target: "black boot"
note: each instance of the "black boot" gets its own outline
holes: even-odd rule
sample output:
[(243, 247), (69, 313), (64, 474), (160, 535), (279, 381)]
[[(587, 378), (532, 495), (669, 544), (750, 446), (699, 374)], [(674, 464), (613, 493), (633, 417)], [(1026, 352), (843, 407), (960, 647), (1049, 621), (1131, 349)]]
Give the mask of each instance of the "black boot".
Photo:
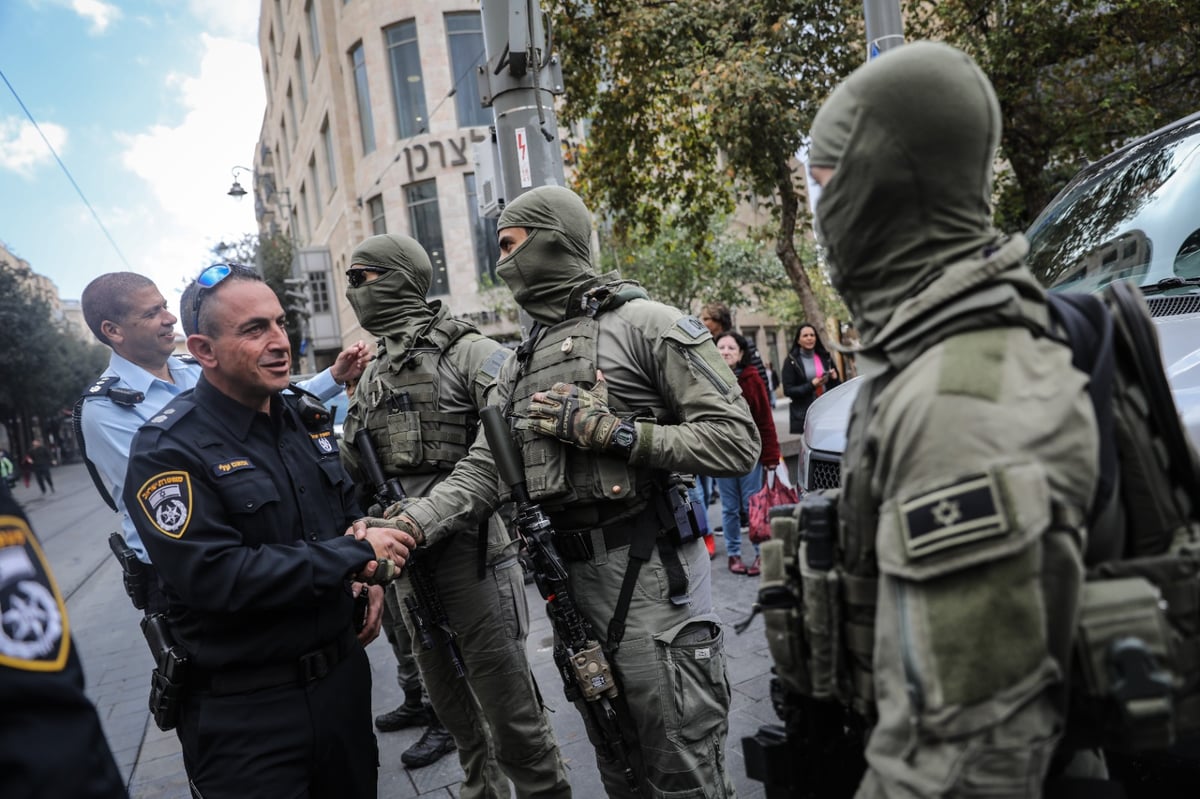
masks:
[(434, 717), (430, 705), (422, 701), (422, 692), (420, 686), (405, 691), (405, 702), (395, 709), (376, 717), (374, 722), (377, 729), (382, 732), (389, 732), (411, 727), (423, 726), (429, 724)]
[(456, 744), (452, 736), (440, 723), (433, 713), (433, 719), (419, 740), (402, 754), (400, 759), (407, 768), (418, 768), (430, 765), (456, 749)]

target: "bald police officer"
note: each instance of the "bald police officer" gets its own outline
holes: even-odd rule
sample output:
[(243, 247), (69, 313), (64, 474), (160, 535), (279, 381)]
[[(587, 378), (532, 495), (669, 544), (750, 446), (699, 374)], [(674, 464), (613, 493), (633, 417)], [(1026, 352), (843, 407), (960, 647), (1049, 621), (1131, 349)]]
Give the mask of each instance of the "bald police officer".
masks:
[[(579, 197), (563, 187), (540, 187), (520, 196), (506, 208), (499, 220), (500, 275), (535, 324), (521, 350), (501, 368), (495, 399), (518, 434), (528, 487), (556, 527), (556, 546), (567, 563), (572, 594), (591, 627), (604, 638), (605, 651), (618, 677), (629, 723), (625, 733), (637, 789), (628, 783), (623, 766), (584, 711), (606, 792), (611, 796), (732, 796), (734, 791), (724, 762), (729, 696), (721, 622), (712, 606), (710, 560), (694, 529), (676, 528), (670, 505), (672, 472), (740, 475), (752, 467), (761, 449), (758, 433), (732, 373), (720, 358), (701, 321), (649, 299), (638, 284), (594, 271), (591, 254), (591, 216)], [(448, 479), (398, 517), (399, 526), (431, 546), (457, 525), (473, 524), (492, 511), (503, 496), (487, 442), (479, 439)]]
[(356, 638), (352, 577), (370, 577), (380, 557), (403, 563), (413, 539), (399, 532), (356, 525), (353, 536), (342, 533), (360, 517), (351, 482), (341, 465), (328, 413), (308, 397), (280, 393), (289, 385), (291, 361), (285, 314), (273, 292), (254, 271), (229, 264), (207, 268), (186, 290), (181, 301), (189, 348), (204, 371), (195, 389), (172, 400), (135, 437), (124, 492), (126, 505), (161, 576), (174, 640), (188, 655), (189, 669), (180, 679), (184, 692), (177, 730), (194, 791), (207, 798), (252, 796), (375, 797), (378, 757), (370, 716), (370, 668), (362, 645), (377, 633), (383, 591), (372, 586), (366, 624)]

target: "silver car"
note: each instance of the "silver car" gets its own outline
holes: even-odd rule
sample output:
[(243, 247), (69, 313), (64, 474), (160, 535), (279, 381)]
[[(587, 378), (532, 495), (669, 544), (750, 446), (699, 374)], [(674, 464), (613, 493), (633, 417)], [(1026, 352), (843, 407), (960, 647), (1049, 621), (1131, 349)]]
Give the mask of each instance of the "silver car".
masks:
[[(1156, 324), (1164, 366), (1184, 425), (1193, 442), (1200, 448), (1200, 112), (1176, 122), (1130, 144), (1083, 169), (1042, 212), (1026, 233), (1031, 245), (1028, 264), (1050, 290), (1095, 291), (1114, 281), (1136, 282), (1141, 288)], [(861, 381), (854, 379), (825, 393), (808, 408), (800, 456), (798, 483), (808, 491), (840, 485), (840, 465), (849, 413)]]

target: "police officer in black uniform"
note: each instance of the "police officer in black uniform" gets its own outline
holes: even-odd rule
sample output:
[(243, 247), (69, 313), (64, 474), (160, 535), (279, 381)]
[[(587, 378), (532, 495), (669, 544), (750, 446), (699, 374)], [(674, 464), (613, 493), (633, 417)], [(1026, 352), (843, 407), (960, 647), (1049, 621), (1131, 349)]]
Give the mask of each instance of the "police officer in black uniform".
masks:
[(19, 799), (74, 797), (81, 799), (122, 799), (128, 795), (93, 706), (84, 692), (84, 675), (79, 657), (67, 630), (65, 602), (50, 572), (49, 566), (22, 510), (12, 496), (7, 483), (0, 480), (0, 798)]
[(375, 797), (378, 756), (371, 721), (371, 676), (363, 645), (378, 633), (383, 590), (372, 585), (366, 625), (356, 638), (353, 594), (365, 588), (351, 578), (370, 579), (380, 558), (402, 564), (413, 541), (400, 532), (353, 523), (361, 516), (351, 482), (341, 466), (329, 416), (319, 404), (302, 394), (280, 394), (289, 384), (291, 360), (283, 310), (274, 293), (252, 269), (220, 264), (204, 271), (182, 296), (181, 309), (189, 348), (204, 370), (195, 390), (180, 395), (142, 427), (134, 441), (124, 491), (125, 503), (159, 572), (168, 601), (170, 630), (185, 659), (177, 730), (194, 793), (205, 798), (259, 796)]

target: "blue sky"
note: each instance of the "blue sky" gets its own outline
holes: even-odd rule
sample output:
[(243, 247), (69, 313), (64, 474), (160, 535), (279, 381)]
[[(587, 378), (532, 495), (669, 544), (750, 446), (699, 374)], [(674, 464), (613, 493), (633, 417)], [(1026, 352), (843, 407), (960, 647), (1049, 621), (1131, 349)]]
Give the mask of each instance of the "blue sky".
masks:
[(0, 81), (0, 241), (57, 284), (61, 297), (77, 299), (91, 278), (108, 271), (132, 270), (152, 277), (175, 307), (181, 287), (212, 259), (212, 244), (256, 231), (252, 200), (227, 197), (233, 165), (251, 164), (265, 104), (257, 42), (259, 3), (254, 0), (0, 0), (0, 67), (73, 176), (115, 242), (113, 247), (6, 85)]

